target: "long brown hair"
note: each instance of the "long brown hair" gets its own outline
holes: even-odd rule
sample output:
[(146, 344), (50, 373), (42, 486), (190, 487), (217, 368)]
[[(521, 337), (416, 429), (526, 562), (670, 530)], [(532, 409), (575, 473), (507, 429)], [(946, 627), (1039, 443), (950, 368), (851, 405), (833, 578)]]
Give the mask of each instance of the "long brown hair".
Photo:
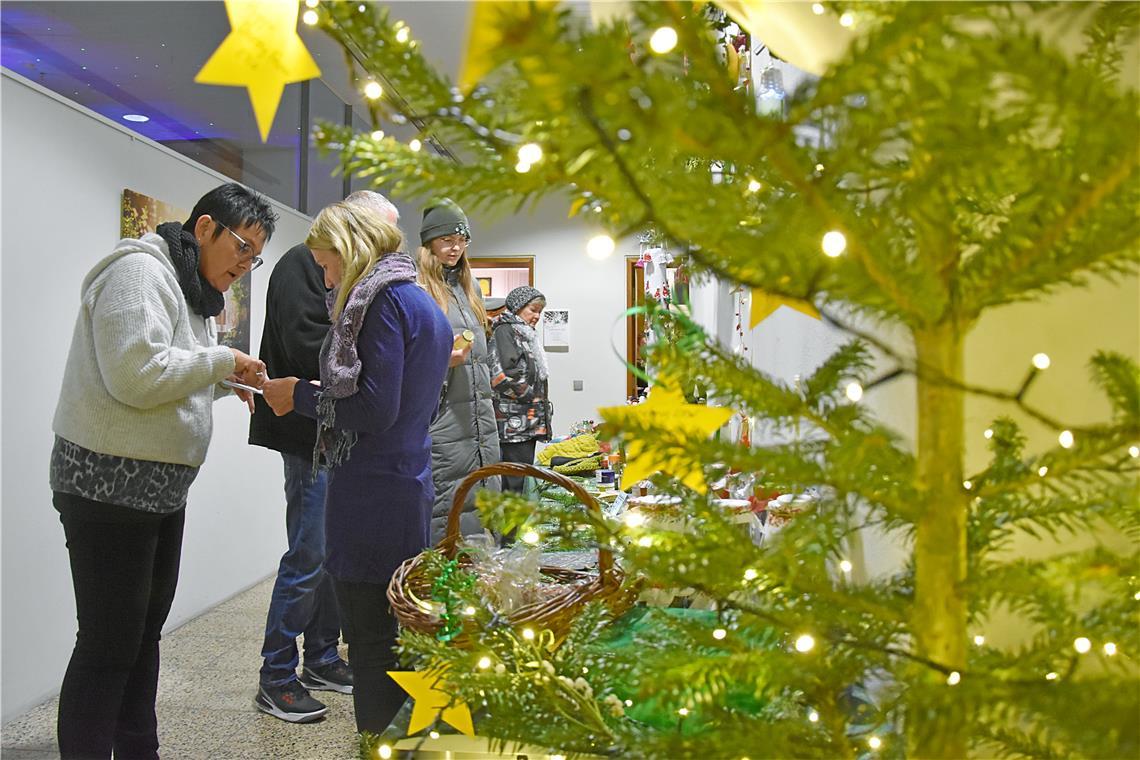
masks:
[[(431, 251), (430, 247), (420, 246), (418, 253), (418, 270), (420, 284), (424, 286), (444, 312), (448, 313), (450, 298), (450, 288), (446, 281), (442, 263)], [(488, 321), (485, 307), (481, 292), (476, 286), (466, 252), (457, 261), (458, 280), (463, 290), (467, 295), (473, 312), (482, 326), (485, 333), (488, 329)]]

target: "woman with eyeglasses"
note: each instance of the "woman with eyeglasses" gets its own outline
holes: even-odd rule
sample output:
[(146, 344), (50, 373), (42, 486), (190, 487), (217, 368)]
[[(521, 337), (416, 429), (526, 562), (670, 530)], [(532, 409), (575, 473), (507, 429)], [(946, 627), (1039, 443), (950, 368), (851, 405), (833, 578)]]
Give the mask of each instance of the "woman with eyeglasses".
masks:
[[(223, 309), (225, 289), (260, 263), (258, 254), (273, 232), (277, 216), (265, 198), (235, 183), (215, 188), (199, 200), (186, 223), (166, 223), (138, 239), (124, 239), (86, 275), (54, 420), (49, 479), (69, 550), (78, 621), (76, 644), (60, 692), (57, 731), (61, 758), (159, 757), (155, 704), (159, 666), (159, 638), (175, 593), (180, 560), (187, 492), (204, 460), (212, 433), (212, 402), (230, 391), (218, 383), (228, 378), (256, 387), (264, 381), (264, 364), (240, 351), (217, 344), (213, 317)], [(252, 411), (252, 395), (240, 393)]]
[[(488, 323), (482, 294), (473, 277), (466, 253), (471, 237), (467, 217), (459, 206), (448, 198), (425, 210), (420, 235), (419, 280), (447, 316), (456, 339), (450, 361), (450, 367), (440, 400), (439, 413), (431, 428), (432, 446), (432, 472), (435, 485), (435, 501), (432, 520), (432, 541), (437, 543), (443, 536), (453, 496), (461, 480), (473, 470), (500, 461), (498, 432), (492, 400), (487, 332)], [(463, 535), (478, 534), (483, 530), (474, 509), (474, 494), (472, 490), (461, 516), (460, 529)], [(498, 490), (498, 479), (485, 481), (486, 487)]]

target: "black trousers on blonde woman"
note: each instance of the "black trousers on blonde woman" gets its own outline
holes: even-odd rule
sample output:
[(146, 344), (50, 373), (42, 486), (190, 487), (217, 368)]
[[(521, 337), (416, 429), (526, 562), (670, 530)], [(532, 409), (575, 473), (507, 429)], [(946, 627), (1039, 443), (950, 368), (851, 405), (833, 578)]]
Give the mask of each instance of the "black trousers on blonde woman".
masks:
[(156, 760), (159, 756), (155, 707), (159, 670), (159, 640), (176, 591), (184, 526), (184, 509), (170, 514), (154, 514), (55, 491), (53, 500), (64, 528), (70, 560), (78, 622), (76, 644), (63, 681), (59, 701), (57, 733), (61, 759), (88, 758), (134, 760)]
[(357, 732), (368, 731), (377, 735), (384, 731), (406, 701), (407, 693), (387, 675), (388, 671), (400, 670), (395, 652), (398, 624), (390, 609), (386, 594), (387, 584), (335, 580), (336, 595), (341, 615), (342, 636), (348, 645), (348, 658), (354, 678), (353, 699)]

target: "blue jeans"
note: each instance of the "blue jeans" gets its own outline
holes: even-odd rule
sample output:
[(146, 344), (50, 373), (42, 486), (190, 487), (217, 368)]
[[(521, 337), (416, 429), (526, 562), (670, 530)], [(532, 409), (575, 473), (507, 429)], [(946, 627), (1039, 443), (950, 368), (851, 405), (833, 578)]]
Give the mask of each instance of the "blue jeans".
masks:
[(269, 607), (262, 655), (265, 660), (259, 674), (262, 686), (280, 686), (295, 679), (299, 656), (296, 638), (304, 634), (304, 660), (308, 667), (324, 666), (337, 660), (340, 622), (332, 580), (323, 567), (325, 552), (325, 508), (328, 473), (323, 468), (313, 477), (311, 459), (283, 453), (285, 482), (288, 549), (281, 560)]

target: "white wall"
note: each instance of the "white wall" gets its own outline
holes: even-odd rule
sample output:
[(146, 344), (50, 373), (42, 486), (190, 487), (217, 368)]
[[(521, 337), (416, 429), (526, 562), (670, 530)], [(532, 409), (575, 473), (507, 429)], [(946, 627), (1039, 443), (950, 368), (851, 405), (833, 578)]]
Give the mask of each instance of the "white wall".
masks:
[[(2, 468), (0, 515), (2, 522), (2, 716), (5, 721), (57, 692), (74, 640), (76, 625), (67, 553), (47, 482), (48, 460), (53, 438), (50, 427), (78, 303), (79, 285), (89, 267), (108, 253), (118, 239), (121, 191), (128, 187), (187, 209), (207, 190), (228, 180), (4, 70), (2, 81), (2, 301)], [(180, 582), (167, 627), (171, 629), (272, 573), (285, 546), (281, 466), (278, 454), (246, 445), (248, 412), (232, 397), (216, 405), (214, 439), (206, 463), (190, 493)], [(279, 205), (281, 219), (265, 253), (269, 264), (253, 275), (252, 343), (259, 345), (267, 275), (280, 254), (304, 238), (308, 219)]]
[[(580, 218), (567, 219), (568, 203), (552, 199), (541, 203), (533, 213), (521, 213), (507, 218), (483, 219), (474, 213), (471, 217), (473, 239), (470, 250), (472, 256), (535, 256), (535, 286), (546, 296), (547, 308), (570, 310), (570, 346), (568, 352), (546, 352), (550, 374), (550, 395), (555, 407), (554, 434), (565, 435), (572, 424), (586, 418), (598, 420), (597, 407), (624, 404), (626, 393), (626, 367), (613, 348), (626, 355), (625, 320), (614, 323), (626, 308), (625, 256), (638, 254), (636, 242), (620, 242), (613, 256), (598, 262), (585, 255), (586, 241), (600, 231)], [(572, 391), (574, 379), (583, 381), (583, 391)], [(410, 231), (414, 225), (409, 221), (405, 226)]]

